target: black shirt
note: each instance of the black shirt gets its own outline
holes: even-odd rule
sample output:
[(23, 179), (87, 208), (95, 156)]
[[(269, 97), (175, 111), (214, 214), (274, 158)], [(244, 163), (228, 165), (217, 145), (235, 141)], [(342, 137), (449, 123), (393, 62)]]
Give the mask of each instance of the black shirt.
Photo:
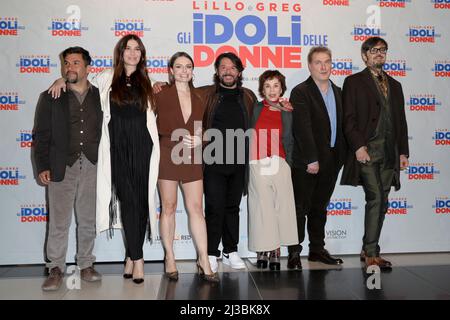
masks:
[[(238, 163), (243, 164), (245, 163), (245, 144), (237, 142), (244, 141), (241, 135), (239, 134), (240, 138), (238, 140), (238, 132), (233, 136), (230, 135), (235, 129), (239, 129), (243, 135), (246, 128), (242, 106), (240, 104), (240, 91), (238, 88), (230, 89), (220, 86), (218, 95), (220, 95), (217, 107), (216, 107), (212, 124), (212, 128), (220, 130), (223, 138), (223, 153), (221, 158), (216, 158), (216, 163), (220, 165), (221, 163), (230, 165)], [(233, 157), (227, 161), (227, 153), (229, 157), (231, 153), (227, 151), (227, 145), (234, 145), (234, 157)], [(229, 131), (229, 136), (227, 140), (227, 129), (233, 129)]]

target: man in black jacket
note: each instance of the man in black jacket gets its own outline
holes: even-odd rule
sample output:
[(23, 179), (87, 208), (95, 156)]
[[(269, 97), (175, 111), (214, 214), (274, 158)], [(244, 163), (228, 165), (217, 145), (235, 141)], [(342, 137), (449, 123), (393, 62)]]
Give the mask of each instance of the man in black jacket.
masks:
[(299, 255), (302, 249), (301, 244), (304, 240), (306, 219), (309, 238), (309, 260), (335, 265), (344, 263), (341, 259), (332, 257), (325, 248), (325, 227), (327, 215), (327, 207), (335, 187), (338, 174), (344, 162), (346, 149), (342, 128), (342, 113), (341, 90), (330, 81), (332, 56), (330, 50), (325, 47), (312, 47), (308, 55), (308, 65), (311, 76), (292, 90), (290, 100), (294, 108), (293, 113), (293, 126), (294, 143), (292, 159), (292, 177), (296, 208), (299, 245), (289, 246), (288, 269), (301, 269), (302, 267)]
[(46, 92), (41, 93), (37, 107), (34, 134), (35, 159), (40, 182), (48, 186), (49, 206), (49, 224), (46, 251), (48, 262), (49, 276), (41, 287), (45, 291), (51, 291), (59, 289), (63, 278), (68, 242), (68, 237), (73, 207), (75, 210), (77, 225), (77, 252), (76, 259), (81, 272), (81, 279), (88, 281), (101, 281), (101, 275), (92, 267), (96, 257), (92, 254), (95, 238), (96, 165), (98, 156), (98, 145), (100, 140), (102, 116), (99, 91), (87, 81), (88, 69), (91, 59), (89, 52), (80, 47), (71, 47), (63, 51), (62, 56), (64, 63), (63, 72), (68, 83), (68, 91), (55, 100)]

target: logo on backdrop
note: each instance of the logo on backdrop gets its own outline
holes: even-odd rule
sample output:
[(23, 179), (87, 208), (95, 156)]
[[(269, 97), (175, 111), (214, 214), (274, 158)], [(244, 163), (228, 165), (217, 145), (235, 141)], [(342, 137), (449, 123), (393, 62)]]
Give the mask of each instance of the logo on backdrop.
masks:
[(147, 59), (146, 63), (147, 71), (148, 73), (157, 74), (167, 74), (168, 72), (168, 62), (170, 58), (169, 56), (152, 56)]
[(378, 3), (380, 7), (389, 8), (404, 8), (406, 7), (406, 3), (411, 2), (411, 0), (377, 0)]
[(89, 68), (89, 72), (95, 74), (99, 73), (107, 69), (111, 69), (113, 66), (113, 59), (111, 55), (108, 55), (104, 56), (92, 56), (92, 60)]
[(322, 2), (324, 6), (347, 6), (351, 5), (348, 3), (351, 1), (347, 0), (323, 0), (323, 2)]
[(411, 94), (408, 101), (406, 103), (410, 111), (421, 111), (432, 112), (436, 111), (436, 106), (441, 106), (442, 104), (441, 102), (437, 100), (435, 95), (433, 94)]
[(80, 19), (70, 19), (70, 20), (63, 18), (55, 18), (51, 20), (51, 25), (48, 29), (53, 37), (78, 37), (82, 36), (82, 32), (89, 29), (86, 27), (82, 26)]
[(434, 72), (434, 76), (438, 78), (443, 77), (441, 78), (446, 78), (450, 77), (450, 62), (448, 61), (436, 61), (433, 69), (431, 70)]
[(406, 77), (408, 74), (408, 72), (412, 71), (412, 68), (408, 67), (406, 60), (387, 60), (383, 67), (383, 69), (386, 73), (392, 77)]
[(18, 111), (20, 105), (24, 105), (25, 101), (24, 100), (20, 100), (19, 96), (17, 92), (0, 92), (0, 111)]
[(405, 197), (400, 197), (398, 198), (389, 198), (388, 201), (388, 207), (387, 214), (390, 215), (404, 215), (408, 214), (408, 210), (412, 208), (413, 208), (413, 206), (409, 204), (407, 198)]
[(32, 131), (30, 130), (20, 130), (19, 135), (19, 137), (15, 140), (20, 143), (19, 144), (20, 148), (31, 148), (32, 146)]
[(17, 17), (0, 17), (0, 36), (18, 36), (18, 30), (24, 30), (25, 28), (24, 26), (20, 26)]
[(0, 167), (0, 185), (4, 185), (9, 186), (19, 185), (19, 181), (25, 179), (26, 177), (22, 175), (20, 175), (20, 171), (18, 167)]
[(332, 69), (331, 74), (334, 76), (348, 76), (353, 74), (354, 72), (359, 70), (359, 67), (355, 66), (351, 58), (345, 58), (341, 59), (337, 58), (338, 59), (333, 59), (332, 65)]
[(388, 34), (381, 32), (381, 28), (378, 26), (368, 26), (365, 24), (361, 25), (354, 25), (353, 31), (351, 33), (352, 36), (354, 41), (362, 42), (371, 37), (384, 37)]
[[(193, 44), (194, 60), (196, 67), (206, 67), (214, 63), (216, 57), (227, 50), (236, 53), (242, 60), (245, 65), (250, 65), (255, 68), (302, 68), (301, 54), (303, 46), (328, 45), (328, 35), (304, 34), (302, 28), (302, 18), (299, 14), (302, 10), (300, 4), (287, 2), (282, 4), (259, 2), (255, 5), (242, 2), (231, 3), (227, 1), (223, 3), (193, 1), (193, 32), (178, 32), (178, 44)], [(281, 21), (290, 23), (289, 31), (281, 32), (279, 27)], [(236, 11), (244, 15), (238, 17), (230, 17), (229, 11)], [(237, 46), (230, 45), (231, 42), (238, 42)], [(265, 12), (269, 13), (266, 17), (261, 14)], [(217, 11), (226, 11), (223, 15)]]
[(440, 130), (436, 130), (434, 135), (432, 139), (434, 140), (434, 144), (437, 145), (441, 146), (444, 145), (449, 146), (450, 144), (450, 131), (447, 129), (438, 129)]
[(144, 19), (114, 19), (114, 25), (111, 29), (116, 37), (122, 37), (129, 34), (133, 34), (139, 37), (144, 37), (145, 33), (151, 30), (149, 27), (145, 27)]
[(406, 35), (409, 39), (410, 44), (411, 43), (435, 43), (435, 39), (440, 37), (441, 35), (436, 33), (435, 31), (435, 27), (433, 26), (409, 26), (409, 31)]
[(435, 202), (435, 204), (431, 207), (436, 210), (433, 211), (437, 214), (450, 214), (450, 201), (449, 197), (436, 197)]
[(437, 9), (450, 9), (450, 0), (431, 0), (431, 4), (432, 3), (434, 8)]
[(19, 63), (15, 66), (19, 68), (19, 73), (35, 74), (44, 73), (50, 73), (51, 69), (58, 65), (51, 63), (50, 55), (21, 55), (19, 59)]
[(352, 200), (350, 199), (344, 198), (346, 199), (331, 199), (331, 200), (327, 207), (327, 215), (330, 216), (348, 216), (352, 215), (353, 210), (354, 210), (358, 209), (356, 208), (358, 207), (352, 206)]
[(406, 175), (407, 175), (409, 180), (433, 180), (435, 179), (435, 175), (439, 174), (440, 172), (436, 167), (434, 163), (416, 163), (414, 164), (410, 164), (406, 171), (405, 169), (404, 171)]
[(47, 222), (48, 220), (48, 212), (47, 208), (45, 204), (41, 204), (35, 205), (36, 204), (32, 204), (30, 205), (21, 205), (20, 210), (20, 212), (16, 214), (20, 218), (20, 222), (25, 223), (43, 222)]
[(332, 229), (330, 230), (325, 230), (326, 235), (326, 239), (330, 239), (339, 240), (346, 239), (348, 231), (344, 229)]

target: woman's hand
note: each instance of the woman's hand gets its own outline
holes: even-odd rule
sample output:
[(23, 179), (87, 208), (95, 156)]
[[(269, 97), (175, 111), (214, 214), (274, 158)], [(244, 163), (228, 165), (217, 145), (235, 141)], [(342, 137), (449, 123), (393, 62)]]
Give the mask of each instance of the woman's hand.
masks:
[(167, 85), (167, 82), (162, 82), (158, 81), (153, 84), (153, 89), (154, 93), (158, 93), (162, 91), (163, 86)]
[(183, 139), (183, 142), (186, 147), (190, 149), (195, 148), (196, 148), (201, 145), (202, 145), (202, 140), (200, 136), (195, 135), (193, 136), (189, 135), (185, 135)]
[(61, 93), (61, 88), (65, 93), (66, 91), (66, 83), (64, 78), (59, 78), (52, 84), (48, 91), (49, 95), (50, 93), (54, 99), (56, 99), (60, 97)]

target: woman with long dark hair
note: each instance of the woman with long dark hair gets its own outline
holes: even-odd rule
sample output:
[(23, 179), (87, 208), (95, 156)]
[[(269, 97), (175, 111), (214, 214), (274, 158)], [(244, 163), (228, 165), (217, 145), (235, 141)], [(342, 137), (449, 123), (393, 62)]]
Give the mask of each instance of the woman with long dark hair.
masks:
[[(134, 35), (127, 35), (119, 40), (114, 51), (114, 70), (105, 70), (92, 79), (92, 83), (99, 88), (103, 116), (102, 133), (99, 148), (97, 175), (97, 217), (96, 224), (97, 232), (109, 230), (111, 235), (114, 228), (123, 228), (126, 256), (124, 278), (131, 279), (138, 284), (144, 282), (144, 262), (142, 249), (147, 229), (149, 238), (154, 239), (156, 232), (156, 205), (155, 200), (159, 161), (159, 141), (154, 110), (154, 96), (146, 68), (146, 50), (140, 38)], [(59, 79), (51, 89), (55, 93), (64, 87), (64, 79)]]

